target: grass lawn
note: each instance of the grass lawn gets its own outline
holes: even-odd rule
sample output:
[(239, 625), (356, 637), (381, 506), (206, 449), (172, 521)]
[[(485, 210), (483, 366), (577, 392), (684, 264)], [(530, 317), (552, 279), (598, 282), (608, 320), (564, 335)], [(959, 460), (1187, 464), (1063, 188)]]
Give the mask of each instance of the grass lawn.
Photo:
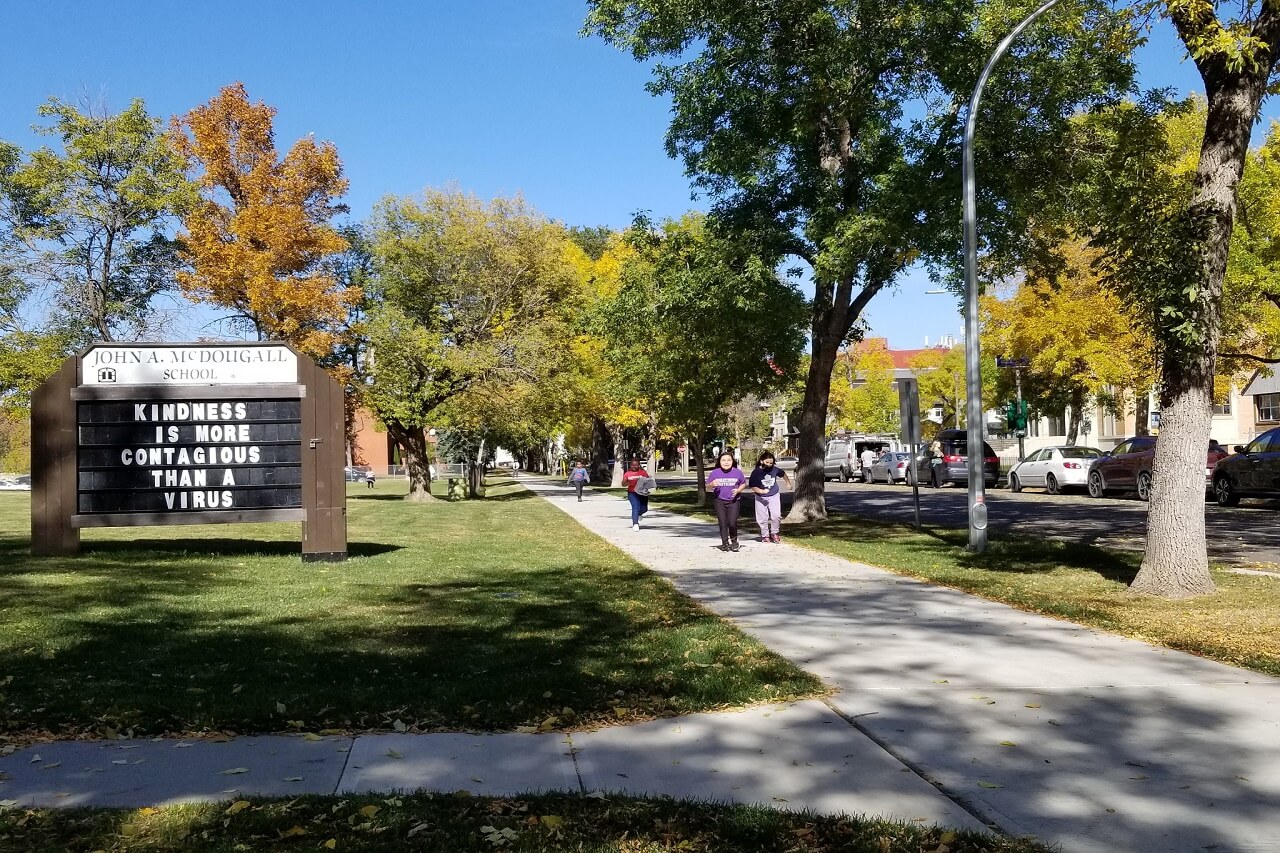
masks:
[(509, 483), (495, 485), (484, 500), (414, 504), (402, 500), (406, 483), (383, 480), (372, 491), (357, 483), (348, 489), (350, 559), (342, 564), (301, 563), (299, 524), (94, 529), (84, 531), (82, 554), (74, 558), (32, 558), (29, 549), (29, 493), (0, 493), (0, 741), (47, 734), (57, 736), (343, 729), (508, 730), (520, 727), (563, 728), (816, 695), (823, 685), (686, 598), (664, 581), (576, 525), (548, 503)]
[(227, 853), (246, 850), (433, 851), (542, 851), (547, 850), (651, 852), (664, 851), (762, 851), (871, 853), (1047, 853), (1047, 849), (1032, 842), (883, 821), (782, 812), (766, 807), (717, 805), (617, 797), (593, 798), (568, 795), (546, 795), (515, 799), (421, 794), (389, 797), (307, 797), (290, 800), (253, 800), (136, 810), (0, 811), (0, 847), (32, 853), (61, 853), (68, 850), (137, 851), (174, 850)]
[[(968, 529), (926, 528), (919, 533), (910, 525), (895, 525), (832, 512), (826, 524), (786, 526), (782, 532), (789, 542), (969, 592), (1027, 610), (1054, 616), (1280, 677), (1280, 577), (1243, 575), (1215, 567), (1212, 574), (1219, 591), (1213, 595), (1177, 602), (1131, 594), (1127, 588), (1139, 568), (1142, 554), (1044, 539), (993, 534), (986, 552), (980, 555), (967, 552)], [(663, 488), (654, 499), (654, 505), (677, 511), (710, 515), (711, 510), (694, 508), (694, 488)]]

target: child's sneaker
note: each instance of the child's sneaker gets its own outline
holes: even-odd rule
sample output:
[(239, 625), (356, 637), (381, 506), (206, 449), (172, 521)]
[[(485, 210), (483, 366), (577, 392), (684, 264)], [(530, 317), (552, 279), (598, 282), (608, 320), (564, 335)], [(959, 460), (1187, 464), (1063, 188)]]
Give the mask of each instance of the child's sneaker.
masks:
[(781, 540), (779, 534), (771, 534), (770, 541), (775, 544), (780, 544)]

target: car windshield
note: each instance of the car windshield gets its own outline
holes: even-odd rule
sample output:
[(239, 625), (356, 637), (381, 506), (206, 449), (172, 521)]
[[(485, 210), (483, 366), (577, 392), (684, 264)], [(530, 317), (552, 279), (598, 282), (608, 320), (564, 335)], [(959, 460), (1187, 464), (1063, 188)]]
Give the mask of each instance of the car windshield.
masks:
[(1074, 447), (1067, 447), (1060, 450), (1061, 455), (1066, 458), (1071, 458), (1080, 459), (1087, 458), (1091, 459), (1100, 457), (1102, 455), (1100, 451), (1094, 448)]

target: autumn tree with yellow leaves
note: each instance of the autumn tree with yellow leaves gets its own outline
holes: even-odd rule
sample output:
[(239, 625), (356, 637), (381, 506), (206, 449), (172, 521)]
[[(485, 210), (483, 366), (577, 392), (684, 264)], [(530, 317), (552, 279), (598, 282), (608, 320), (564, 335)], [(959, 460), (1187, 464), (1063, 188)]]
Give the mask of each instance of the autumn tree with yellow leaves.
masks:
[(190, 268), (178, 274), (179, 287), (192, 300), (230, 309), (262, 339), (283, 340), (315, 358), (331, 353), (351, 305), (361, 297), (357, 289), (341, 289), (323, 261), (346, 247), (347, 243), (329, 221), (347, 208), (336, 200), (348, 189), (335, 145), (308, 137), (297, 141), (282, 159), (275, 146), (273, 123), (276, 110), (262, 102), (252, 103), (242, 83), (224, 87), (214, 99), (173, 122), (170, 135), (176, 150), (185, 157), (201, 188), (201, 198), (183, 218), (182, 256)]
[(1025, 392), (1043, 410), (1070, 407), (1067, 443), (1074, 444), (1081, 430), (1082, 416), (1089, 403), (1104, 396), (1123, 399), (1125, 391), (1145, 395), (1155, 379), (1154, 347), (1150, 333), (1116, 291), (1101, 280), (1095, 270), (1099, 253), (1078, 240), (1061, 246), (1058, 253), (1063, 264), (1054, 275), (1030, 275), (1021, 282), (1010, 298), (1002, 299), (990, 294), (982, 298), (983, 350), (1002, 357), (1026, 359), (1028, 366), (1024, 373)]

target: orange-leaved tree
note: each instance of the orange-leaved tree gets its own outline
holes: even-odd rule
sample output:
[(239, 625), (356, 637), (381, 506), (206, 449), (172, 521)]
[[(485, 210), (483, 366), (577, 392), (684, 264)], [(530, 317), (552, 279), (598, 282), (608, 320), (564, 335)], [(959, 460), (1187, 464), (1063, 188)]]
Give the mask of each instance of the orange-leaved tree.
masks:
[(178, 274), (179, 287), (193, 300), (228, 308), (262, 339), (283, 340), (315, 358), (327, 355), (338, 342), (349, 307), (360, 299), (358, 288), (341, 288), (322, 261), (347, 247), (347, 242), (329, 221), (347, 208), (336, 201), (348, 188), (334, 144), (301, 138), (282, 159), (275, 148), (273, 122), (276, 110), (262, 102), (251, 103), (242, 83), (223, 87), (217, 97), (172, 122), (171, 140), (197, 175), (202, 198), (185, 217), (182, 254), (190, 268)]

